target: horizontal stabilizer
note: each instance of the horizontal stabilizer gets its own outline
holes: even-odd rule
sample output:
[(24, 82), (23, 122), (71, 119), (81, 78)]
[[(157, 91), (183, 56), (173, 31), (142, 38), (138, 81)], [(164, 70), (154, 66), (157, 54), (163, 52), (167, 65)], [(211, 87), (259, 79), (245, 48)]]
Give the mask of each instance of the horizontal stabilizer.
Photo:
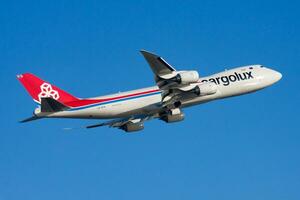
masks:
[(36, 120), (41, 118), (36, 116), (35, 116), (31, 116), (33, 117), (30, 117), (20, 121), (20, 123), (30, 122), (31, 121)]
[(56, 100), (52, 98), (48, 97), (44, 98), (41, 98), (41, 112), (54, 112), (63, 111), (69, 109), (69, 107), (68, 107)]

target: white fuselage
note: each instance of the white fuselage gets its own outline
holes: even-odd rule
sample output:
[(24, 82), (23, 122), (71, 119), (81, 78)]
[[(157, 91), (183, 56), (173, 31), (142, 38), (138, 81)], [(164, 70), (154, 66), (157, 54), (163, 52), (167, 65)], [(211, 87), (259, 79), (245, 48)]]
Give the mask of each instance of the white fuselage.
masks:
[[(126, 117), (134, 115), (143, 115), (156, 112), (163, 109), (161, 105), (162, 97), (159, 87), (155, 86), (146, 88), (104, 96), (93, 98), (90, 99), (112, 99), (112, 100), (87, 106), (76, 108), (47, 115), (47, 117), (79, 118), (85, 118), (104, 119)], [(198, 85), (208, 82), (212, 82), (216, 84), (217, 92), (211, 95), (201, 96), (188, 100), (182, 102), (181, 107), (186, 107), (207, 102), (209, 101), (250, 93), (262, 89), (271, 85), (280, 80), (281, 74), (275, 71), (260, 65), (251, 65), (228, 70), (209, 76), (200, 78), (198, 82), (193, 84)], [(130, 94), (135, 94), (138, 93), (142, 95), (130, 96)], [(41, 113), (36, 112), (36, 116)], [(126, 98), (120, 98), (118, 97), (125, 97)], [(153, 92), (146, 92), (151, 91)]]

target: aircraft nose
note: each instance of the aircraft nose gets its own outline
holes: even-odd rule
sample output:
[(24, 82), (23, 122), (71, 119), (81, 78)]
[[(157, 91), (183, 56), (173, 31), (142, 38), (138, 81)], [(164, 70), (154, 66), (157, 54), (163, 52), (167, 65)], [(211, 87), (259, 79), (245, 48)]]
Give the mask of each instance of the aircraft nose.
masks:
[(261, 81), (263, 87), (266, 87), (272, 85), (277, 82), (282, 78), (282, 74), (279, 72), (269, 68), (264, 68), (265, 70), (265, 72), (262, 80)]
[(282, 77), (282, 74), (280, 72), (273, 70), (273, 74), (274, 80), (275, 82), (279, 81)]

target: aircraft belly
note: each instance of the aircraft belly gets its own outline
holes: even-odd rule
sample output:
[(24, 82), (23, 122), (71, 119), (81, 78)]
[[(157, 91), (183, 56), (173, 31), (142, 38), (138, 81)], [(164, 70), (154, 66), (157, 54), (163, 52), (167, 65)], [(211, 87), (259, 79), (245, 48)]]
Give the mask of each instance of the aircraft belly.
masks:
[(48, 117), (52, 117), (75, 118), (87, 118), (106, 119), (113, 118), (126, 117), (132, 115), (143, 114), (147, 114), (153, 110), (157, 109), (157, 105), (161, 100), (161, 94), (158, 94), (145, 97), (134, 99), (121, 101), (113, 103), (107, 103), (109, 104), (95, 106), (88, 108), (76, 110), (72, 110), (55, 113)]
[(198, 97), (182, 102), (182, 107), (187, 107), (195, 105), (204, 103), (220, 98), (221, 94), (219, 89), (215, 94), (203, 96)]
[(123, 101), (117, 105), (112, 104), (110, 109), (107, 110), (107, 114), (113, 117), (124, 117), (132, 115), (143, 114), (147, 114), (152, 111), (152, 110), (157, 108), (157, 104), (160, 103), (161, 99), (161, 94), (157, 94), (157, 95), (150, 96), (138, 99), (130, 100)]

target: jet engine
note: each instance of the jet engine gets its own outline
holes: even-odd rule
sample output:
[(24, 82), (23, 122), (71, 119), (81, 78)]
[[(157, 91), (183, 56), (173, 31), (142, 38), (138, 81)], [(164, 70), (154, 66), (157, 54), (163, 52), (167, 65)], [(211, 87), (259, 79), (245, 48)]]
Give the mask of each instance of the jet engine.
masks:
[(199, 75), (197, 71), (182, 71), (184, 72), (179, 72), (179, 74), (177, 74), (177, 78), (179, 82), (180, 83), (184, 84), (193, 83), (197, 82), (199, 79)]
[(217, 91), (216, 85), (213, 83), (205, 83), (198, 85), (191, 90), (189, 91), (197, 95), (198, 96), (202, 96), (215, 94)]
[(197, 71), (180, 71), (175, 74), (168, 74), (160, 76), (156, 76), (155, 79), (157, 83), (157, 85), (161, 88), (166, 86), (175, 85), (180, 85), (180, 84), (184, 85), (192, 83), (196, 83), (199, 79), (199, 75)]
[(126, 132), (132, 132), (139, 131), (144, 129), (144, 124), (141, 122), (137, 122), (135, 123), (133, 122), (129, 122), (124, 125), (119, 128), (123, 130)]
[(176, 78), (176, 82), (179, 84), (185, 84), (197, 82), (199, 79), (199, 75), (197, 71), (181, 71), (183, 72), (179, 72), (174, 78)]
[(178, 122), (184, 120), (184, 113), (180, 111), (180, 109), (178, 108), (174, 108), (176, 109), (173, 109), (163, 115), (162, 115), (160, 119), (168, 123)]

